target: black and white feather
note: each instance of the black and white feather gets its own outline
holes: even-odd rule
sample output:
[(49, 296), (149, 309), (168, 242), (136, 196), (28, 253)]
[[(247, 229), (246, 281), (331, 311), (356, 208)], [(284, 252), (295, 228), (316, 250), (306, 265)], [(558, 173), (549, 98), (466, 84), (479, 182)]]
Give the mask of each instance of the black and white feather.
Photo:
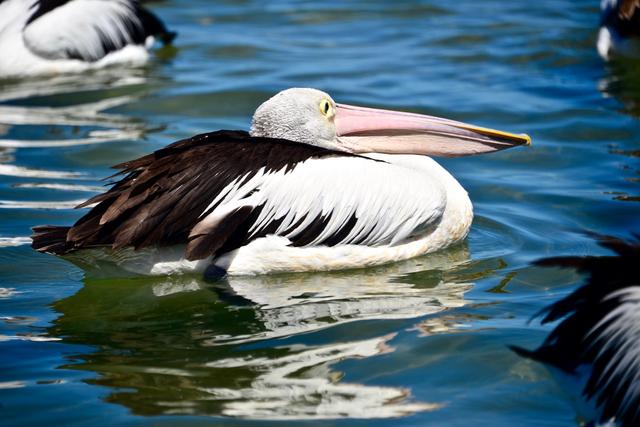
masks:
[(73, 72), (120, 63), (141, 64), (148, 60), (148, 49), (158, 40), (165, 44), (171, 42), (176, 33), (169, 32), (160, 20), (135, 0), (3, 0), (0, 4), (0, 77)]
[[(80, 206), (96, 205), (72, 227), (34, 227), (33, 246), (38, 251), (67, 256), (86, 249), (107, 248), (112, 251), (134, 249), (136, 253), (180, 247), (178, 257), (185, 263), (214, 263), (225, 268), (242, 275), (282, 270), (328, 269), (334, 263), (359, 265), (379, 262), (380, 252), (387, 248), (391, 251), (411, 250), (402, 246), (430, 234), (441, 222), (447, 202), (446, 189), (424, 171), (439, 166), (429, 158), (395, 156), (394, 163), (280, 139), (253, 137), (243, 131), (218, 131), (182, 140), (144, 157), (116, 166), (124, 177), (108, 191), (89, 200)], [(244, 264), (242, 255), (226, 261), (225, 256), (240, 248), (248, 251), (255, 248)], [(470, 221), (470, 204), (468, 212), (455, 226), (467, 228)], [(167, 273), (155, 263), (145, 274)], [(316, 248), (316, 254), (301, 253), (295, 248)], [(344, 248), (337, 252), (321, 251), (336, 247)], [(158, 261), (146, 252), (146, 260)]]
[(531, 358), (561, 371), (571, 377), (575, 377), (582, 388), (580, 392), (585, 402), (592, 407), (596, 423), (614, 422), (621, 427), (640, 426), (640, 269), (640, 241), (628, 242), (610, 237), (600, 237), (601, 245), (617, 252), (615, 256), (562, 257), (539, 260), (536, 265), (574, 268), (589, 274), (588, 282), (568, 296), (545, 309), (541, 314), (543, 323), (561, 321), (537, 350), (530, 351), (517, 347), (511, 347), (520, 355)]
[(608, 60), (615, 56), (636, 57), (640, 57), (640, 0), (602, 0), (601, 5), (601, 16), (600, 29), (597, 44), (598, 53), (603, 59)]

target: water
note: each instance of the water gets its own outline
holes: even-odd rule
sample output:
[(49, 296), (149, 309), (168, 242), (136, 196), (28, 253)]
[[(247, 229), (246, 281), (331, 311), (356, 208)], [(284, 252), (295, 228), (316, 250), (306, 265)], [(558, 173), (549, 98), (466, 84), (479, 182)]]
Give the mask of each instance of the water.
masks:
[[(148, 68), (0, 83), (0, 425), (113, 425), (259, 424), (266, 420), (318, 420), (324, 425), (386, 425), (470, 425), (481, 419), (488, 425), (576, 425), (571, 404), (543, 368), (511, 354), (506, 344), (535, 347), (550, 329), (525, 321), (542, 307), (572, 290), (582, 280), (575, 272), (531, 267), (529, 262), (548, 255), (604, 253), (583, 230), (625, 236), (640, 229), (638, 218), (640, 79), (637, 63), (602, 64), (595, 52), (599, 2), (560, 0), (534, 2), (470, 1), (445, 2), (425, 1), (223, 1), (158, 2), (151, 6), (179, 36), (174, 49), (162, 49)], [(232, 279), (213, 286), (192, 277), (89, 281), (70, 263), (33, 252), (26, 243), (33, 224), (70, 224), (83, 213), (70, 208), (100, 190), (110, 166), (196, 133), (223, 128), (246, 129), (255, 106), (279, 90), (295, 85), (324, 89), (340, 102), (429, 113), (532, 135), (534, 147), (442, 162), (469, 191), (477, 215), (468, 241), (447, 251), (403, 263), (360, 271)]]

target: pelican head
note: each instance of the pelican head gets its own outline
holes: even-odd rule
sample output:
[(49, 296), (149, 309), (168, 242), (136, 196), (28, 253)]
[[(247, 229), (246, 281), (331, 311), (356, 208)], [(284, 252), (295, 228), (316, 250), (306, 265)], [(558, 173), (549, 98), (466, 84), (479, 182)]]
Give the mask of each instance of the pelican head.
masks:
[(312, 88), (292, 88), (280, 92), (259, 106), (252, 119), (251, 136), (279, 138), (341, 151), (360, 153), (410, 154), (452, 157), (486, 153), (521, 145), (530, 145), (531, 138), (524, 134), (514, 134), (426, 115), (337, 104), (327, 93)]

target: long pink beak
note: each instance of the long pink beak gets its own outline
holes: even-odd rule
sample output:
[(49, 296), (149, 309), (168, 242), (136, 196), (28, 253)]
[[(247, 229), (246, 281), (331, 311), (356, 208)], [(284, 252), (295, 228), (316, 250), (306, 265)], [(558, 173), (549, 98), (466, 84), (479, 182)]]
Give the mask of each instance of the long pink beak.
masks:
[(417, 154), (422, 155), (452, 157), (471, 155), (492, 152), (516, 146), (531, 144), (531, 138), (525, 134), (514, 134), (432, 116), (410, 113), (360, 107), (336, 103), (335, 123), (339, 142), (346, 149), (355, 153)]

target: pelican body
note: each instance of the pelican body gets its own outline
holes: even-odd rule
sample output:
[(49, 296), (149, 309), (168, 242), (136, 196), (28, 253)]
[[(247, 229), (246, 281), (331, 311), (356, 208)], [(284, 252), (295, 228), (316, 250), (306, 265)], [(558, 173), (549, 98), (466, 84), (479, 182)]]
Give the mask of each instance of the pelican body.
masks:
[(465, 238), (473, 220), (472, 205), (464, 188), (429, 155), (455, 156), (488, 152), (531, 142), (527, 135), (516, 135), (430, 116), (336, 104), (328, 94), (314, 89), (287, 89), (262, 104), (255, 112), (250, 133), (242, 131), (216, 131), (179, 141), (144, 157), (115, 166), (124, 177), (108, 191), (85, 202), (80, 207), (96, 205), (72, 227), (43, 226), (34, 228), (33, 246), (36, 250), (60, 255), (88, 269), (106, 272), (113, 267), (136, 274), (159, 275), (200, 271), (215, 271), (238, 275), (359, 268), (403, 260), (442, 249)]
[(599, 55), (605, 60), (609, 60), (615, 56), (621, 56), (635, 58), (640, 58), (640, 0), (601, 0), (601, 19), (600, 30), (598, 35), (597, 48)]
[(75, 72), (100, 68), (115, 64), (142, 65), (149, 59), (148, 50), (157, 39), (168, 44), (176, 34), (168, 31), (158, 18), (140, 5), (137, 0), (0, 0), (0, 78)]

